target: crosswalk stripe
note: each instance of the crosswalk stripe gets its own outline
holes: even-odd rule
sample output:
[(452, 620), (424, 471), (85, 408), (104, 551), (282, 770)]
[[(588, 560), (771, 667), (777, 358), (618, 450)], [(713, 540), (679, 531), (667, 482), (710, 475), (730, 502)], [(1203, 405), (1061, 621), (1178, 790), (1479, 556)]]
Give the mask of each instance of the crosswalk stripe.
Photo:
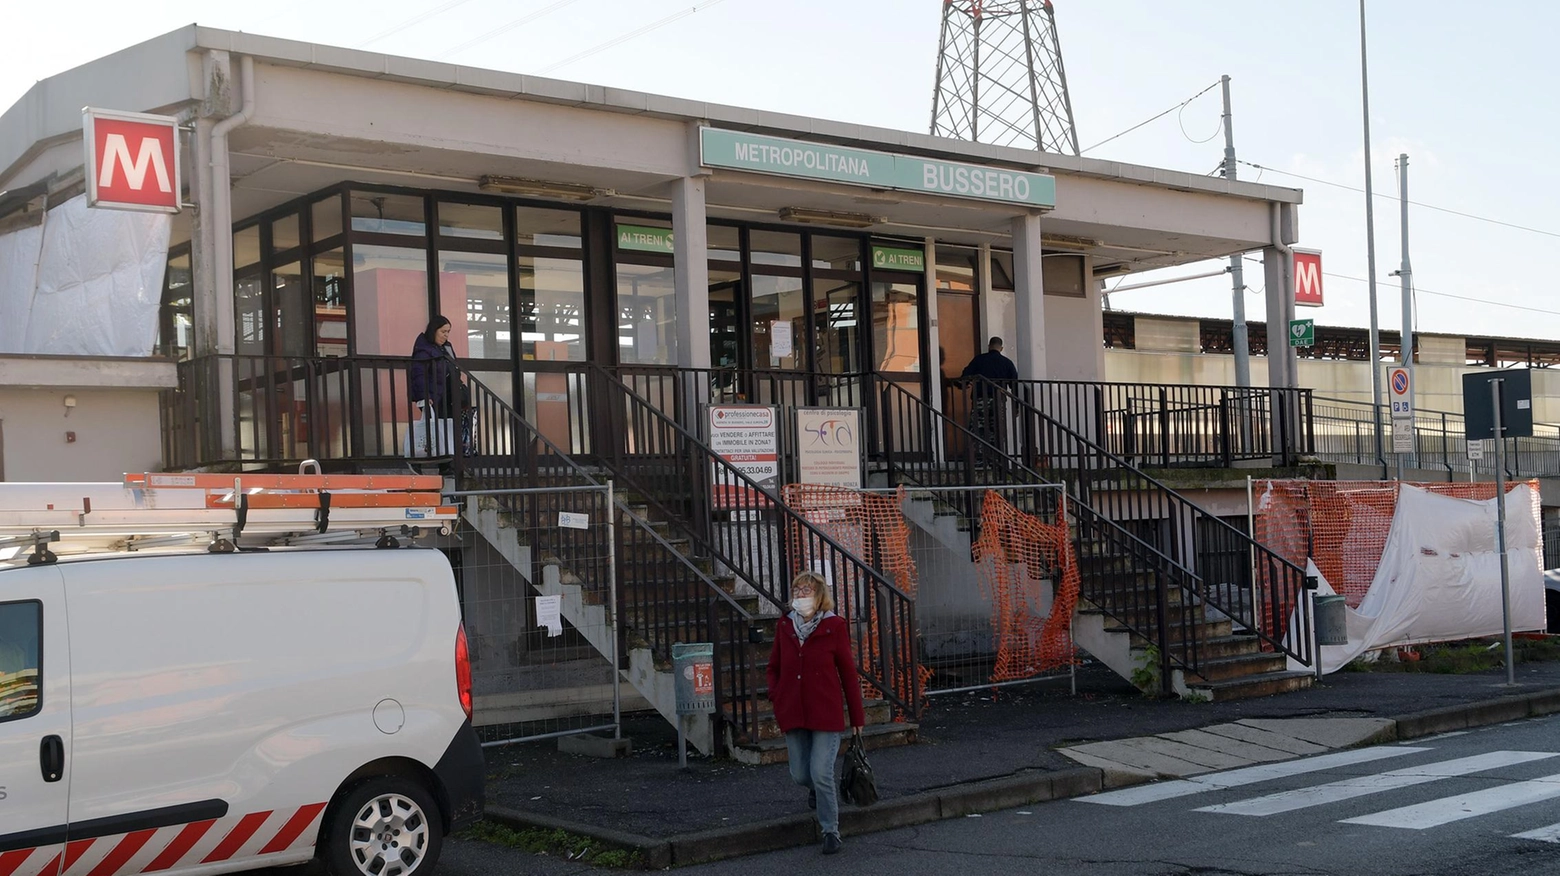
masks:
[(1220, 789), (1236, 787), (1297, 775), (1432, 750), (1428, 748), (1407, 746), (1381, 747), (1356, 749), (1301, 759), (1246, 767), (1179, 780), (1132, 787), (1074, 799), (1084, 802), (1116, 806), (1133, 806)]
[(1528, 781), (1509, 784), (1480, 791), (1451, 796), (1414, 805), (1393, 809), (1355, 818), (1345, 819), (1341, 823), (1357, 824), (1420, 830), (1550, 799), (1560, 797), (1560, 773)]
[(1422, 765), (1371, 775), (1351, 777), (1330, 783), (1281, 792), (1245, 800), (1202, 807), (1195, 811), (1262, 817), (1408, 787), (1429, 782), (1560, 756), (1552, 752), (1496, 751), (1478, 755)]
[(1529, 839), (1552, 843), (1560, 843), (1560, 822), (1533, 830), (1511, 835), (1511, 838)]

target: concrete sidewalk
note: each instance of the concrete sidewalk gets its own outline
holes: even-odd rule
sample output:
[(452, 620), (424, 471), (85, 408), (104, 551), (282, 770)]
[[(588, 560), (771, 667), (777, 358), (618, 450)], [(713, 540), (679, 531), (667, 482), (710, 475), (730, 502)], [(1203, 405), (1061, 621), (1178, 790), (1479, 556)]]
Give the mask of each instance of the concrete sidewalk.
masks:
[[(1096, 792), (1104, 788), (1274, 761), (1380, 741), (1391, 741), (1560, 711), (1560, 662), (1518, 665), (1516, 689), (1504, 687), (1504, 671), (1462, 676), (1400, 673), (1337, 673), (1309, 690), (1254, 700), (1206, 704), (1149, 700), (1097, 663), (1079, 668), (1077, 696), (1070, 695), (1065, 682), (933, 698), (921, 723), (919, 744), (871, 753), (882, 800), (870, 808), (844, 807), (841, 832), (846, 836)], [(748, 767), (727, 761), (694, 759), (686, 772), (677, 767), (674, 731), (659, 718), (630, 720), (624, 728), (636, 745), (632, 757), (605, 761), (561, 753), (545, 742), (489, 751), (488, 818), (518, 826), (558, 828), (641, 852), (651, 866), (681, 865), (817, 842), (816, 828), (802, 791), (791, 783), (785, 766)]]

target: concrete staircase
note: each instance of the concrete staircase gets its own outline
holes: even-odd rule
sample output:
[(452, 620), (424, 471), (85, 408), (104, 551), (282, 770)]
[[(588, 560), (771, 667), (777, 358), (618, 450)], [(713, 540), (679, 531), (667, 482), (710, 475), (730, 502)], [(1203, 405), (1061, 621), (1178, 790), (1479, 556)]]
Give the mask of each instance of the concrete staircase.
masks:
[[(1079, 559), (1085, 592), (1074, 620), (1074, 640), (1094, 657), (1148, 693), (1159, 692), (1157, 642), (1158, 617), (1154, 608), (1156, 583), (1152, 573), (1131, 571), (1132, 561), (1102, 543), (1085, 541)], [(1288, 670), (1286, 654), (1262, 651), (1259, 637), (1235, 629), (1232, 620), (1197, 597), (1173, 587), (1165, 610), (1170, 629), (1169, 641), (1178, 645), (1185, 640), (1182, 621), (1191, 615), (1201, 672), (1173, 669), (1172, 686), (1178, 697), (1222, 701), (1250, 698), (1304, 689), (1312, 685), (1313, 673)], [(1117, 583), (1129, 574), (1143, 597), (1135, 602), (1145, 608), (1111, 612), (1087, 598), (1089, 576), (1109, 573)]]
[[(670, 654), (657, 654), (651, 643), (669, 630), (676, 639), (676, 618), (690, 618), (705, 610), (709, 599), (706, 577), (752, 615), (761, 640), (743, 643), (749, 689), (757, 692), (756, 732), (740, 733), (735, 726), (707, 714), (683, 718), (689, 743), (701, 754), (713, 755), (719, 741), (734, 760), (754, 764), (785, 762), (786, 746), (767, 699), (765, 673), (778, 616), (773, 606), (761, 611), (760, 599), (728, 573), (721, 573), (709, 558), (696, 556), (690, 541), (640, 499), (628, 493), (617, 508), (618, 527), (643, 527), (655, 533), (657, 539), (632, 539), (617, 558), (618, 585), (623, 614), (622, 676), (646, 703), (670, 723), (678, 723), (674, 678)], [(614, 653), (604, 590), (573, 578), (559, 558), (540, 557), (540, 576), (529, 583), (538, 594), (561, 596), (562, 616), (604, 656)], [(532, 549), (517, 522), (491, 499), (481, 499), (464, 510), (465, 519), (526, 578), (533, 567)], [(917, 725), (892, 721), (892, 709), (883, 701), (867, 702), (868, 725), (863, 734), (869, 748), (914, 742)], [(717, 714), (732, 704), (725, 702), (717, 704)], [(705, 578), (689, 573), (690, 564)], [(717, 726), (725, 728), (717, 740)]]

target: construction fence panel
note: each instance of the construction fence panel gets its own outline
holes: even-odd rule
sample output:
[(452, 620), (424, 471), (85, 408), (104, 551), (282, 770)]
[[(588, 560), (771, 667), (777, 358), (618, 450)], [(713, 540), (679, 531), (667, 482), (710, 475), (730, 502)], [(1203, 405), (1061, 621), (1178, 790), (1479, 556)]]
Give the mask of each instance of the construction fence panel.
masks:
[[(1310, 558), (1337, 594), (1343, 596), (1348, 607), (1357, 608), (1373, 583), (1386, 546), (1396, 510), (1400, 481), (1368, 481), (1254, 480), (1252, 513), (1256, 540), (1302, 568)], [(1259, 621), (1267, 629), (1282, 632), (1294, 608), (1271, 587), (1269, 576), (1258, 575)], [(1496, 496), (1495, 482), (1431, 482), (1411, 485), (1442, 496), (1486, 502)], [(1507, 484), (1508, 491), (1524, 484), (1532, 486), (1535, 519), (1538, 515), (1538, 481), (1514, 481)]]
[(615, 526), (610, 485), (533, 489), (474, 491), (457, 494), (464, 506), (455, 561), (471, 657), (475, 726), (485, 746), (547, 739), (579, 733), (619, 733), (624, 690), (618, 666), (619, 633), (615, 607)]
[(931, 695), (1070, 676), (1077, 653), (1071, 637), (1071, 621), (1077, 602), (1079, 586), (1074, 541), (1066, 522), (1063, 489), (1054, 485), (995, 485), (974, 487), (915, 488), (897, 493), (908, 528), (908, 550), (917, 581), (918, 638), (923, 665), (931, 671), (925, 693)]

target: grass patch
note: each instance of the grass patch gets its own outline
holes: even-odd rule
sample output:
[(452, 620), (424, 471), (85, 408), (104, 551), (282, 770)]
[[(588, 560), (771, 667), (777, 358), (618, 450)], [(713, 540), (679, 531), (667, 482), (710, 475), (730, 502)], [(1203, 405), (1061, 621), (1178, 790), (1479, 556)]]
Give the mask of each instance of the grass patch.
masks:
[[(1345, 667), (1344, 671), (1453, 674), (1472, 674), (1504, 667), (1504, 640), (1497, 638), (1416, 646), (1396, 649), (1398, 659), (1394, 660), (1385, 655), (1371, 662), (1356, 659)], [(1515, 663), (1553, 661), (1560, 660), (1560, 637), (1513, 638), (1513, 651)]]
[(484, 820), (456, 834), (457, 839), (487, 843), (539, 855), (547, 855), (609, 868), (644, 869), (645, 862), (641, 852), (607, 846), (598, 840), (556, 829), (532, 828), (515, 828), (495, 822)]

